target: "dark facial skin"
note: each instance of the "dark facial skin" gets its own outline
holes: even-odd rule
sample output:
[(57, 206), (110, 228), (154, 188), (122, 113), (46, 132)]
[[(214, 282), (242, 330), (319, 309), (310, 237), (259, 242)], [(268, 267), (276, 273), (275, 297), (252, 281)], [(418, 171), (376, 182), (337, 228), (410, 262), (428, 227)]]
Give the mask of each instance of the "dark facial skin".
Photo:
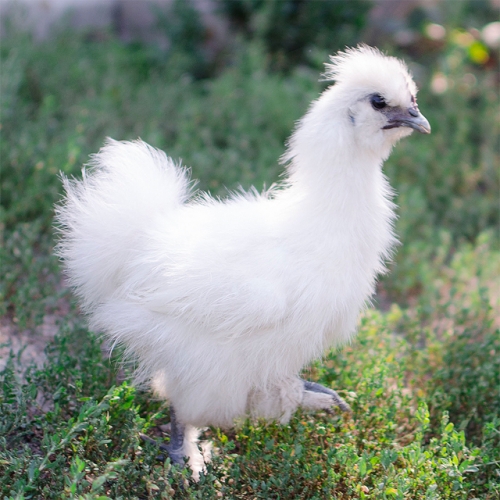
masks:
[(431, 130), (430, 124), (424, 116), (420, 113), (414, 96), (412, 96), (412, 104), (409, 108), (405, 108), (398, 106), (389, 106), (381, 94), (374, 94), (370, 96), (370, 103), (374, 109), (384, 114), (388, 123), (383, 129), (391, 129), (399, 127), (409, 127), (421, 133), (430, 134)]

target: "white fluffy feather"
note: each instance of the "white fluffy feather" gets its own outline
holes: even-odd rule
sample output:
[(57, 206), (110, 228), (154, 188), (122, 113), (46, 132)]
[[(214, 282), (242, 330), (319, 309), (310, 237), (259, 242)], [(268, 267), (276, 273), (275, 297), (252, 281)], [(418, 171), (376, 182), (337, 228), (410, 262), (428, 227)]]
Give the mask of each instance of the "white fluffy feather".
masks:
[[(390, 188), (382, 172), (382, 164), (399, 138), (411, 133), (405, 126), (383, 131), (384, 117), (370, 106), (365, 97), (375, 92), (383, 95), (390, 106), (410, 107), (417, 89), (403, 63), (365, 46), (336, 55), (327, 69), (327, 77), (337, 80), (310, 108), (293, 133), (284, 159), (289, 173), (285, 183), (267, 194), (240, 194), (223, 201), (191, 195), (189, 173), (163, 154), (142, 142), (107, 142), (81, 180), (65, 180), (66, 198), (56, 211), (62, 235), (58, 251), (92, 326), (123, 345), (138, 364), (137, 380), (150, 383), (174, 405), (179, 421), (191, 426), (230, 426), (236, 418), (249, 414), (286, 421), (300, 404), (312, 408), (326, 405), (305, 394), (298, 376), (302, 368), (331, 346), (345, 342), (354, 334), (358, 315), (373, 294), (376, 277), (382, 271), (396, 241), (393, 232), (394, 209)], [(185, 451), (198, 471), (201, 466), (193, 446), (194, 438), (187, 443)]]

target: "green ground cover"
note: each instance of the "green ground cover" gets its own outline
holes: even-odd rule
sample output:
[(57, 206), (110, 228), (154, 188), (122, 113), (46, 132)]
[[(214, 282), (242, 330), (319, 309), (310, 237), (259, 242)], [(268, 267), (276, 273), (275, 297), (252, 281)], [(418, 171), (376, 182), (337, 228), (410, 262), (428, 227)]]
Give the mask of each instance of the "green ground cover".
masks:
[[(90, 154), (98, 150), (106, 136), (122, 139), (141, 138), (190, 166), (201, 187), (223, 196), (226, 188), (270, 185), (280, 177), (277, 162), (290, 129), (325, 85), (317, 80), (328, 52), (318, 49), (307, 61), (276, 69), (261, 39), (240, 39), (228, 60), (197, 78), (193, 69), (198, 62), (181, 49), (165, 55), (140, 45), (125, 46), (110, 36), (95, 38), (62, 34), (49, 43), (34, 45), (27, 36), (11, 35), (1, 45), (1, 190), (2, 269), (0, 314), (3, 324), (15, 332), (38, 332), (46, 317), (57, 317), (58, 333), (46, 349), (47, 361), (43, 367), (24, 367), (22, 376), (14, 354), (0, 374), (0, 493), (3, 498), (172, 498), (375, 499), (500, 498), (500, 379), (498, 191), (498, 93), (495, 69), (472, 62), (469, 48), (452, 41), (431, 57), (416, 60), (414, 67), (420, 85), (419, 104), (434, 129), (430, 137), (411, 137), (399, 145), (385, 167), (400, 205), (397, 230), (402, 242), (389, 275), (382, 279), (374, 306), (362, 316), (357, 340), (308, 368), (306, 376), (338, 389), (353, 407), (353, 415), (298, 413), (287, 426), (250, 422), (231, 432), (209, 429), (205, 434), (219, 451), (199, 484), (189, 483), (189, 472), (156, 460), (157, 450), (138, 439), (139, 431), (160, 439), (158, 426), (168, 422), (168, 408), (127, 384), (127, 369), (103, 355), (99, 339), (87, 329), (68, 290), (64, 288), (57, 260), (53, 256), (53, 206), (62, 193), (58, 172), (77, 175)], [(440, 72), (448, 78), (448, 91), (433, 95), (430, 81)]]

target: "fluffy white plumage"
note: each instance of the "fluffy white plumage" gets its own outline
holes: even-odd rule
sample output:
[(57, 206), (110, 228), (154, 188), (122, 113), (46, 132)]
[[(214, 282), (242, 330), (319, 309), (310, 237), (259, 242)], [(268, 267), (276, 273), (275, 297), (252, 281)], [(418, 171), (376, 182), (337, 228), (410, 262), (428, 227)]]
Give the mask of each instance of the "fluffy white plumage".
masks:
[(283, 159), (289, 172), (285, 183), (269, 192), (240, 194), (223, 201), (191, 193), (189, 173), (161, 152), (141, 142), (106, 142), (81, 181), (64, 179), (66, 198), (56, 211), (62, 237), (57, 250), (93, 328), (126, 347), (126, 353), (138, 361), (137, 381), (149, 383), (174, 406), (178, 421), (187, 426), (182, 451), (197, 474), (204, 463), (193, 438), (193, 428), (208, 425), (230, 427), (236, 418), (250, 415), (287, 421), (298, 407), (325, 408), (335, 403), (328, 394), (307, 390), (299, 376), (301, 369), (333, 345), (347, 341), (355, 331), (358, 315), (373, 293), (376, 277), (382, 271), (396, 241), (392, 230), (394, 211), (390, 188), (382, 172), (382, 164), (397, 141), (415, 129), (427, 133), (431, 130), (415, 104), (416, 87), (404, 63), (363, 45), (332, 57), (325, 76), (336, 81), (313, 103), (294, 131)]

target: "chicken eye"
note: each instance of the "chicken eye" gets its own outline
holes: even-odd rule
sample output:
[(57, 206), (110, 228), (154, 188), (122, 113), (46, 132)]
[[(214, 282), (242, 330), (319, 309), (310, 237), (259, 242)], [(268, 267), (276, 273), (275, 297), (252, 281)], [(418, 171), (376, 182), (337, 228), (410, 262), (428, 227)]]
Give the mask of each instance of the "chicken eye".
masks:
[(381, 109), (385, 108), (387, 104), (385, 100), (381, 95), (377, 94), (376, 94), (372, 96), (370, 101), (374, 109), (380, 110)]

